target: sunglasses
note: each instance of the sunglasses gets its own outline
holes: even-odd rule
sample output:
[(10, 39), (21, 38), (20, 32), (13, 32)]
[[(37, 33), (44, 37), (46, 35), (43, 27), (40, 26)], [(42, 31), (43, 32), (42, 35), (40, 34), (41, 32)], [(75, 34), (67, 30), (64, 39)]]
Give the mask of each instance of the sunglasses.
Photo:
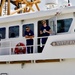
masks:
[(30, 29), (25, 29), (28, 30)]

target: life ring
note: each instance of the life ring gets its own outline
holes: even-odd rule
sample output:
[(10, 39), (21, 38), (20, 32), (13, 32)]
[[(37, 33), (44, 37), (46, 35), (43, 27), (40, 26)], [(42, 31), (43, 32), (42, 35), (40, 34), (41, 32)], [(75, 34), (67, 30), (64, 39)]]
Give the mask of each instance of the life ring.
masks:
[(26, 52), (26, 48), (24, 44), (22, 43), (18, 43), (15, 48), (14, 53), (17, 54), (25, 54)]

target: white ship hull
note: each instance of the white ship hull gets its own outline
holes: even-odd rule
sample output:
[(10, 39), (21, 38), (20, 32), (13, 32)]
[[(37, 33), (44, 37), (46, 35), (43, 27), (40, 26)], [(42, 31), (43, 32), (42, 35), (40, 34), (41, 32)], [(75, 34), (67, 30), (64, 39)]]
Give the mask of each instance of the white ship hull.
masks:
[(7, 64), (9, 63), (1, 65), (0, 66), (0, 73), (4, 73), (1, 75), (40, 75), (38, 74), (45, 75), (75, 75), (75, 59), (66, 59), (66, 60), (58, 62), (54, 62), (40, 63), (28, 63), (27, 65), (27, 63), (23, 65), (23, 68), (21, 64)]

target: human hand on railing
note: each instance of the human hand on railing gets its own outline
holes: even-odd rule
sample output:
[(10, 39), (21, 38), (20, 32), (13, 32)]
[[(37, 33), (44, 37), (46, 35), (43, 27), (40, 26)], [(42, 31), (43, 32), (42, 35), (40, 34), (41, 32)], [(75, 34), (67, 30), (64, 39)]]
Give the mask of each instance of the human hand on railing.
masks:
[(26, 34), (25, 38), (29, 38), (28, 34), (27, 36)]
[(28, 38), (33, 39), (34, 36), (31, 36)]

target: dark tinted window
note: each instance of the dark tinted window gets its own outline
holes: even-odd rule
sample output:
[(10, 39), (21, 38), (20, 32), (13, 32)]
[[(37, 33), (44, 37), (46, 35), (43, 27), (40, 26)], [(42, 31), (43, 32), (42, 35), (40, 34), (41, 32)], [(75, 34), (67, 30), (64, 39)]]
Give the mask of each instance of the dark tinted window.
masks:
[(25, 26), (24, 24), (22, 28), (23, 32), (22, 36), (25, 36), (25, 32), (26, 26), (30, 27), (30, 28), (34, 33), (34, 24), (25, 24)]
[(65, 19), (59, 20), (57, 22), (57, 33), (69, 32), (68, 31), (71, 25), (73, 19), (71, 18), (67, 19)]
[(12, 38), (19, 37), (19, 26), (13, 26), (9, 27), (9, 38)]
[(5, 39), (6, 32), (6, 28), (4, 27), (2, 28), (0, 28), (0, 39)]

